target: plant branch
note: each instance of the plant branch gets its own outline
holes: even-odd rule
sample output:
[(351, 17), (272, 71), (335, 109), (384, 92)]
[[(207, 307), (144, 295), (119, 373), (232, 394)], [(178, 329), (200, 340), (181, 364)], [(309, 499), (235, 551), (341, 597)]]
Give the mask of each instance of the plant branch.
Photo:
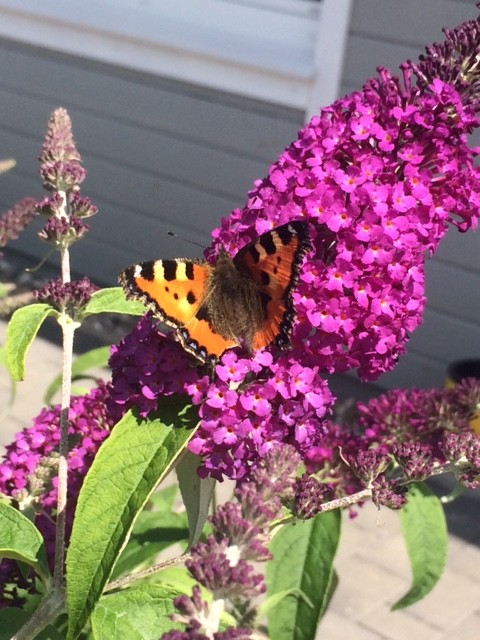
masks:
[[(149, 576), (166, 568), (183, 563), (190, 558), (190, 554), (186, 553), (173, 559), (158, 563), (144, 570), (118, 579), (108, 584), (104, 591), (109, 592), (126, 586), (132, 582)], [(357, 493), (334, 500), (322, 505), (322, 511), (330, 511), (339, 508), (344, 508), (362, 501), (371, 497), (371, 489), (365, 489)], [(275, 522), (275, 526), (293, 521), (295, 517), (288, 517), (283, 520)]]
[[(57, 512), (55, 547), (54, 577), (53, 579), (54, 587), (60, 588), (63, 583), (65, 552), (66, 515), (68, 484), (68, 429), (71, 387), (71, 381), (73, 357), (73, 342), (75, 329), (78, 325), (64, 311), (59, 318), (59, 323), (62, 327), (63, 345), (62, 368), (62, 379), (59, 452), (58, 479)], [(61, 274), (63, 284), (70, 282), (70, 267), (69, 248), (64, 248), (61, 252)], [(66, 193), (61, 192), (64, 204), (58, 215), (62, 217), (68, 217)]]
[(61, 433), (59, 447), (58, 485), (55, 551), (54, 580), (54, 586), (59, 587), (63, 584), (65, 549), (66, 514), (67, 500), (68, 476), (68, 430), (71, 387), (71, 376), (73, 357), (73, 350), (74, 332), (79, 325), (64, 313), (58, 320), (62, 327), (63, 341), (62, 372), (61, 408), (60, 421), (60, 429)]
[(39, 636), (37, 635), (66, 610), (65, 597), (65, 593), (63, 588), (58, 589), (54, 589), (48, 593), (34, 612), (31, 617), (10, 640), (33, 640)]
[(158, 563), (146, 569), (118, 579), (108, 584), (105, 589), (104, 592), (112, 591), (126, 586), (132, 582), (149, 576), (164, 569), (183, 563), (191, 557), (189, 552), (175, 558)]

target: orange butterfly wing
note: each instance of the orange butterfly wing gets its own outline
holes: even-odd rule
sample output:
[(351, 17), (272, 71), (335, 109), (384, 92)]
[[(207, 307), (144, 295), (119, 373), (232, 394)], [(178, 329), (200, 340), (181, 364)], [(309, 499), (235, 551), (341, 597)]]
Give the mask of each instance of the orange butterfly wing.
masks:
[(261, 328), (254, 333), (253, 345), (254, 351), (274, 343), (281, 347), (287, 347), (295, 313), (291, 293), (297, 282), (304, 255), (310, 249), (310, 245), (307, 225), (302, 222), (291, 222), (262, 235), (258, 239), (241, 250), (233, 260), (239, 269), (245, 269), (259, 289), (265, 312), (265, 320)]
[(238, 342), (225, 338), (221, 335), (213, 330), (211, 323), (206, 319), (200, 318), (196, 316), (186, 326), (177, 329), (177, 334), (184, 349), (191, 353), (204, 363), (208, 362), (215, 363), (226, 350), (233, 347), (238, 346)]
[(183, 347), (204, 363), (212, 358), (217, 359), (225, 350), (236, 345), (234, 341), (224, 338), (213, 330), (208, 318), (201, 307), (203, 297), (212, 268), (207, 263), (179, 259), (177, 260), (161, 260), (146, 262), (131, 266), (121, 273), (119, 279), (127, 294), (131, 297), (142, 300), (165, 323), (175, 328), (178, 337)]

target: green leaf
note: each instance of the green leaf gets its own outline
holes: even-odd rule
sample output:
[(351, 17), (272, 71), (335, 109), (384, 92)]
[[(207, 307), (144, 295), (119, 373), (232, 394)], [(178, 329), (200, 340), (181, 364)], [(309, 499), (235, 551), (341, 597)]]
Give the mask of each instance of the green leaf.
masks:
[(118, 287), (113, 287), (99, 290), (93, 294), (90, 300), (84, 308), (82, 313), (84, 317), (94, 314), (105, 313), (117, 313), (138, 316), (144, 316), (147, 310), (144, 304), (138, 301), (127, 300), (122, 288)]
[(170, 616), (174, 612), (173, 599), (179, 595), (178, 591), (163, 585), (150, 585), (142, 584), (135, 587), (107, 595), (101, 598), (91, 618), (93, 633), (95, 640), (158, 640), (164, 632), (174, 629), (180, 629), (184, 626), (172, 622)]
[(6, 356), (8, 368), (14, 380), (23, 380), (25, 368), (25, 360), (27, 351), (37, 334), (42, 324), (47, 317), (51, 315), (59, 315), (49, 304), (32, 304), (16, 310), (9, 321), (7, 329)]
[(273, 538), (270, 547), (274, 559), (267, 564), (267, 598), (289, 590), (292, 594), (284, 597), (278, 605), (268, 609), (268, 636), (277, 640), (314, 640), (319, 621), (323, 614), (331, 594), (331, 587), (334, 574), (333, 563), (337, 548), (340, 534), (340, 512), (337, 510), (318, 514), (314, 519), (284, 526)]
[[(22, 610), (16, 607), (0, 609), (0, 640), (10, 640), (31, 617), (31, 612)], [(62, 640), (62, 635), (53, 627), (50, 625), (36, 635), (35, 636), (35, 640)]]
[(8, 558), (20, 561), (25, 563), (32, 567), (39, 576), (44, 580), (48, 580), (49, 574), (43, 538), (41, 534), (31, 521), (27, 518), (19, 511), (8, 504), (4, 502), (0, 502), (0, 558)]
[(112, 576), (113, 579), (131, 572), (147, 561), (155, 557), (162, 551), (174, 544), (181, 542), (187, 543), (188, 537), (188, 527), (186, 514), (144, 511), (140, 513), (133, 527), (130, 538), (119, 559), (115, 566)]
[[(283, 599), (290, 595), (293, 595), (297, 597), (303, 597), (303, 594), (297, 590), (293, 589), (286, 589), (288, 590), (280, 591), (275, 593), (271, 596), (264, 599), (258, 607), (258, 611), (259, 615), (265, 615), (272, 609), (276, 607), (280, 604)], [(311, 607), (313, 603), (307, 600), (307, 605), (308, 603)]]
[(185, 507), (187, 511), (189, 526), (189, 547), (193, 544), (198, 541), (207, 518), (210, 502), (215, 486), (215, 480), (209, 477), (204, 479), (200, 478), (197, 473), (197, 469), (200, 463), (200, 458), (192, 453), (187, 451), (180, 461), (176, 468), (176, 473), (179, 481), (179, 485)]
[(420, 600), (433, 589), (443, 572), (447, 556), (448, 536), (445, 515), (441, 502), (423, 482), (409, 486), (406, 505), (399, 512), (400, 522), (412, 569), (412, 584), (408, 592), (392, 606), (392, 610), (404, 608)]
[(202, 599), (210, 603), (212, 600), (212, 593), (206, 590), (203, 586), (199, 585), (193, 577), (184, 566), (173, 566), (165, 569), (152, 576), (151, 579), (156, 581), (158, 583), (166, 584), (182, 593), (191, 595), (192, 589), (195, 585), (200, 586), (201, 594)]
[(171, 511), (173, 508), (177, 494), (177, 486), (174, 484), (171, 485), (156, 491), (150, 496), (149, 501), (149, 505), (153, 506), (156, 511)]
[[(74, 361), (72, 367), (72, 380), (76, 380), (82, 377), (85, 372), (94, 368), (107, 366), (110, 353), (110, 346), (105, 346), (93, 349), (77, 357)], [(57, 391), (61, 388), (62, 378), (61, 373), (51, 382), (45, 394), (44, 399), (45, 403), (50, 405), (52, 398)]]
[(15, 634), (27, 621), (30, 618), (31, 614), (16, 607), (14, 608), (8, 608), (0, 609), (0, 640), (10, 640)]
[(111, 435), (101, 446), (87, 475), (80, 492), (67, 557), (67, 605), (69, 620), (68, 640), (77, 638), (100, 596), (112, 572), (115, 562), (126, 543), (135, 520), (157, 484), (168, 472), (185, 447), (194, 432), (193, 426), (199, 421), (196, 412), (189, 406), (185, 407), (180, 404), (181, 400), (172, 397), (164, 400), (155, 417), (144, 421), (130, 412), (114, 427)]

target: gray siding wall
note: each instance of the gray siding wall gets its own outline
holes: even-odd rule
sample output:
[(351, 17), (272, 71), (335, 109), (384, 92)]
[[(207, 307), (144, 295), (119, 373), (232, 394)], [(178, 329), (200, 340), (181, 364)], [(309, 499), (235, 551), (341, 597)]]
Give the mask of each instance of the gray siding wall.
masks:
[[(14, 156), (18, 162), (16, 169), (0, 178), (0, 210), (5, 210), (25, 194), (41, 197), (36, 162), (49, 113), (59, 104), (67, 108), (73, 120), (74, 132), (89, 175), (82, 190), (100, 207), (100, 214), (91, 220), (92, 232), (72, 249), (72, 267), (79, 273), (85, 273), (101, 284), (114, 285), (117, 273), (127, 264), (150, 258), (201, 254), (201, 250), (165, 234), (171, 230), (207, 246), (211, 229), (236, 206), (242, 206), (254, 179), (264, 175), (269, 165), (295, 136), (302, 123), (303, 113), (283, 108), (125, 70), (7, 41), (0, 39), (0, 157)], [(428, 305), (423, 326), (414, 333), (405, 356), (394, 371), (379, 381), (386, 386), (428, 386), (442, 383), (447, 361), (465, 357), (480, 357), (480, 287), (479, 234), (462, 235), (452, 230), (437, 254), (428, 264), (427, 281)], [(402, 60), (417, 57), (426, 43), (442, 39), (441, 26), (453, 26), (476, 15), (475, 3), (450, 0), (355, 0), (342, 81), (342, 94), (360, 88), (365, 79), (373, 75), (378, 64), (395, 69)], [(35, 257), (43, 256), (47, 250), (31, 230), (11, 246)]]
[[(298, 111), (264, 104), (79, 59), (0, 40), (0, 157), (13, 156), (17, 161), (17, 168), (1, 177), (0, 206), (3, 211), (25, 194), (41, 197), (37, 159), (49, 114), (57, 106), (66, 106), (72, 119), (74, 132), (88, 175), (82, 189), (100, 207), (100, 213), (90, 220), (92, 229), (87, 239), (73, 246), (72, 267), (103, 284), (115, 284), (118, 272), (131, 262), (157, 257), (200, 254), (202, 250), (167, 236), (167, 231), (174, 231), (205, 246), (209, 243), (209, 233), (235, 206), (241, 206), (255, 179), (265, 174), (270, 163), (296, 135), (304, 116)], [(11, 246), (39, 257), (47, 248), (29, 232)]]

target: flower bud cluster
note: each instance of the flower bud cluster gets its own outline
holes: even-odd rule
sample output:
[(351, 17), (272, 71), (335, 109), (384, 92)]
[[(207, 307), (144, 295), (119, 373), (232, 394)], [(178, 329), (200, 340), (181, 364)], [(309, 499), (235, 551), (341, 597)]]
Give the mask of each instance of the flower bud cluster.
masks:
[(44, 188), (52, 194), (37, 203), (37, 211), (49, 217), (48, 222), (39, 234), (40, 238), (59, 250), (65, 250), (74, 242), (83, 237), (89, 228), (82, 219), (97, 214), (97, 207), (91, 203), (89, 199), (80, 195), (80, 185), (85, 178), (86, 172), (81, 163), (81, 158), (74, 141), (72, 131), (71, 121), (65, 109), (59, 108), (54, 111), (50, 118), (45, 139), (39, 159), (41, 163), (40, 172)]
[[(185, 632), (172, 631), (162, 636), (162, 640), (173, 640), (192, 637), (249, 638), (248, 630), (234, 628), (224, 631), (235, 635), (222, 635), (215, 626), (212, 630), (213, 619), (218, 620), (218, 604), (227, 601), (235, 605), (250, 600), (264, 592), (265, 586), (262, 574), (256, 573), (252, 562), (264, 562), (271, 557), (266, 545), (269, 538), (269, 529), (272, 521), (280, 516), (283, 500), (293, 497), (296, 468), (300, 462), (300, 458), (293, 448), (287, 445), (274, 447), (264, 458), (252, 475), (251, 480), (240, 484), (235, 491), (236, 502), (228, 502), (218, 507), (210, 520), (213, 531), (206, 540), (193, 546), (186, 566), (196, 580), (213, 594), (213, 602), (209, 605), (201, 599), (199, 588), (194, 588), (191, 598), (183, 595), (175, 600), (175, 604), (181, 615), (176, 615), (173, 619), (183, 622), (187, 627)], [(195, 633), (205, 633), (208, 629), (212, 635), (202, 636)]]
[(470, 488), (480, 486), (480, 435), (472, 431), (471, 420), (479, 405), (480, 380), (466, 379), (452, 389), (418, 389), (392, 390), (366, 403), (357, 403), (358, 423), (355, 431), (332, 424), (328, 425), (322, 446), (310, 450), (307, 455), (307, 470), (330, 488), (334, 497), (342, 497), (365, 488), (371, 488), (374, 501), (397, 509), (405, 502), (406, 484), (421, 481), (439, 473), (452, 472), (461, 483)]
[(49, 281), (40, 289), (33, 292), (35, 299), (39, 302), (44, 303), (48, 303), (62, 313), (67, 313), (67, 315), (73, 319), (78, 318), (81, 313), (83, 308), (90, 299), (93, 293), (98, 289), (86, 276), (79, 280), (64, 283), (61, 278)]

